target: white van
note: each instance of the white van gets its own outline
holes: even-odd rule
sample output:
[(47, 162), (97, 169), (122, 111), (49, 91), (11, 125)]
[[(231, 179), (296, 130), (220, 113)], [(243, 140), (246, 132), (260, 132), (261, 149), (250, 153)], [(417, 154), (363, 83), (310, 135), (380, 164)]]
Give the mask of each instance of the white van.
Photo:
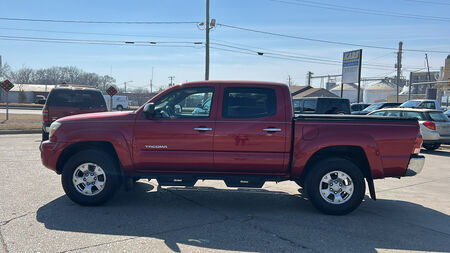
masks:
[[(112, 108), (118, 110), (118, 111), (122, 111), (124, 109), (128, 109), (129, 105), (127, 96), (120, 96), (114, 95), (116, 96), (113, 96), (112, 104)], [(110, 101), (111, 97), (108, 95), (103, 95), (109, 111), (111, 111), (110, 105)]]

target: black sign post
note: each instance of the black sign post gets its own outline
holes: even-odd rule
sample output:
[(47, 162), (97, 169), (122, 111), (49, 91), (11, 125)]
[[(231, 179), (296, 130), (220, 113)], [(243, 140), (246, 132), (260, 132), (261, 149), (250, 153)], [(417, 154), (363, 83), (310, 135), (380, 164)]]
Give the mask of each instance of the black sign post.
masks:
[(109, 102), (110, 106), (110, 111), (112, 111), (112, 107), (113, 103), (112, 104), (113, 97), (116, 93), (117, 95), (117, 90), (112, 86), (110, 86), (106, 91), (110, 96), (110, 102), (109, 100), (110, 104)]
[(9, 109), (8, 101), (9, 103), (8, 94), (9, 90), (10, 90), (15, 86), (8, 80), (3, 81), (5, 82), (0, 83), (0, 87), (4, 89), (6, 92), (6, 120), (10, 119), (8, 115)]

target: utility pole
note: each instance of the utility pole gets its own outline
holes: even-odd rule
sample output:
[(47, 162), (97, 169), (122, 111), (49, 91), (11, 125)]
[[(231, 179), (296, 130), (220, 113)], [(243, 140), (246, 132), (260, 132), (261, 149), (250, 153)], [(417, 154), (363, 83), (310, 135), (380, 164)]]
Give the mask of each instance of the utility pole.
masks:
[(400, 80), (401, 70), (402, 64), (401, 66), (402, 56), (402, 47), (403, 43), (401, 40), (399, 43), (399, 50), (397, 54), (397, 62), (396, 66), (397, 70), (397, 76), (396, 81), (397, 85), (396, 100), (397, 104), (399, 101), (399, 90)]
[(150, 93), (154, 93), (152, 91), (153, 82), (153, 79), (154, 67), (152, 67), (152, 74), (150, 82)]
[(209, 2), (211, 1), (207, 0), (206, 1), (206, 23), (205, 21), (206, 29), (206, 37), (205, 50), (206, 48), (205, 57), (205, 80), (209, 80), (209, 74), (210, 56), (210, 32), (210, 26), (209, 7), (210, 7)]
[(313, 73), (309, 71), (308, 71), (307, 76), (308, 76), (308, 80), (307, 84), (310, 88), (311, 84), (312, 75)]
[(411, 95), (412, 85), (413, 77), (412, 79), (413, 75), (413, 72), (410, 72), (410, 76), (409, 87), (408, 96), (408, 100), (411, 100)]
[(290, 88), (291, 84), (291, 78), (289, 74), (288, 76), (288, 85)]
[[(428, 74), (428, 82), (431, 82), (431, 77), (429, 65), (428, 58), (427, 54), (425, 54), (427, 66)], [(431, 89), (431, 85), (430, 83), (430, 87)]]
[(170, 81), (169, 87), (173, 86), (173, 79), (176, 77), (174, 76), (169, 76), (168, 79), (169, 77)]

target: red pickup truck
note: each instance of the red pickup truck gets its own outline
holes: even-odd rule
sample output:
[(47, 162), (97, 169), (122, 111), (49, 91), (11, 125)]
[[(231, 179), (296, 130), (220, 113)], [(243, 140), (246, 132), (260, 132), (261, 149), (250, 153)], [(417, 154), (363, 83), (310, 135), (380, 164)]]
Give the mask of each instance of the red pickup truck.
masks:
[(129, 184), (140, 178), (156, 179), (160, 185), (192, 186), (200, 179), (222, 180), (230, 187), (262, 187), (266, 181), (278, 181), (292, 180), (304, 188), (313, 205), (324, 213), (337, 215), (349, 213), (359, 206), (365, 194), (367, 183), (371, 197), (375, 200), (374, 178), (413, 176), (422, 170), (425, 158), (419, 154), (422, 141), (417, 120), (396, 118), (335, 115), (294, 115), (290, 91), (287, 85), (267, 82), (203, 81), (176, 85), (162, 92), (134, 112), (109, 112), (77, 115), (61, 118), (50, 126), (50, 139), (41, 144), (41, 158), (44, 165), (62, 175), (62, 185), (68, 197), (80, 205), (98, 205), (110, 198), (123, 182)]

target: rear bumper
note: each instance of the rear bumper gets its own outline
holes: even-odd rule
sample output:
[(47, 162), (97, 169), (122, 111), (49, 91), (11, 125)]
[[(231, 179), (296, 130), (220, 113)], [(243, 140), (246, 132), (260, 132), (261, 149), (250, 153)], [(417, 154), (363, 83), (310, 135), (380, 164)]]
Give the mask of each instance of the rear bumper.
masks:
[(425, 157), (420, 155), (412, 155), (409, 162), (406, 172), (404, 176), (414, 176), (420, 173), (422, 170), (424, 166), (425, 161)]

